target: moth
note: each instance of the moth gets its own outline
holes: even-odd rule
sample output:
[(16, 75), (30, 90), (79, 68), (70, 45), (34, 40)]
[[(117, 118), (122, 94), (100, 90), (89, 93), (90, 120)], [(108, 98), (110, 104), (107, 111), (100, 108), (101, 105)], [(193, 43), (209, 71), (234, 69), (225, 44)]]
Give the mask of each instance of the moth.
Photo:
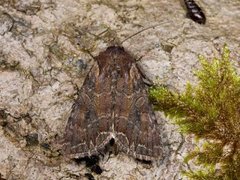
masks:
[(206, 18), (203, 12), (202, 13), (202, 9), (196, 4), (194, 0), (184, 0), (185, 6), (186, 4), (187, 12), (187, 17), (200, 24), (205, 24), (206, 22)]
[(157, 122), (152, 106), (149, 101), (147, 91), (147, 87), (144, 82), (144, 78), (134, 59), (123, 47), (117, 46), (111, 46), (102, 52), (95, 58), (95, 62), (88, 74), (79, 92), (78, 97), (73, 105), (71, 114), (68, 120), (63, 137), (62, 153), (71, 158), (79, 158), (88, 156), (97, 155), (113, 140), (116, 144), (119, 152), (125, 153), (139, 160), (150, 161), (157, 159), (162, 155), (162, 148), (159, 128)]

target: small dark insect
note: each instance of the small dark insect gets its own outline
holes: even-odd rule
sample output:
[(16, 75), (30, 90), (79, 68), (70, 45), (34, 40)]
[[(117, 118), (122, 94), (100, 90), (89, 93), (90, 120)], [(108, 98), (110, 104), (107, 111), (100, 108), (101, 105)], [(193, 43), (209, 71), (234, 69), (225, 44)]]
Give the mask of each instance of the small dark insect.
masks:
[(152, 106), (149, 101), (147, 91), (147, 86), (145, 85), (143, 77), (133, 57), (121, 47), (117, 46), (111, 46), (105, 51), (100, 53), (95, 59), (96, 61), (89, 73), (80, 91), (77, 99), (73, 106), (65, 131), (62, 144), (62, 153), (70, 158), (80, 158), (93, 155), (97, 155), (109, 144), (111, 140), (118, 146), (118, 151), (126, 153), (140, 160), (151, 161), (161, 157), (162, 151), (162, 147), (160, 137), (160, 133), (155, 115)]
[(187, 10), (187, 17), (200, 24), (205, 24), (206, 20), (206, 18), (203, 12), (202, 13), (202, 9), (193, 1), (195, 0), (184, 0)]

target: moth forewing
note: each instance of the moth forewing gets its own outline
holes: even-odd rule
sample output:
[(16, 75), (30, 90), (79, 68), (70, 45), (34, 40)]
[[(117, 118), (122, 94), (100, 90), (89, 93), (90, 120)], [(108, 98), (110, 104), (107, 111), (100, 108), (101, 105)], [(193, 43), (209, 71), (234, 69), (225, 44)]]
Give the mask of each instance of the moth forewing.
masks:
[(147, 91), (147, 87), (144, 82), (143, 77), (137, 66), (133, 57), (121, 47), (117, 46), (111, 46), (97, 56), (96, 61), (93, 67), (90, 71), (79, 93), (79, 95), (73, 106), (70, 118), (68, 120), (63, 139), (64, 139), (62, 153), (71, 157), (83, 157), (98, 154), (113, 138), (120, 152), (126, 153), (138, 159), (147, 161), (157, 159), (161, 157), (161, 144), (160, 133), (153, 109), (148, 99)]

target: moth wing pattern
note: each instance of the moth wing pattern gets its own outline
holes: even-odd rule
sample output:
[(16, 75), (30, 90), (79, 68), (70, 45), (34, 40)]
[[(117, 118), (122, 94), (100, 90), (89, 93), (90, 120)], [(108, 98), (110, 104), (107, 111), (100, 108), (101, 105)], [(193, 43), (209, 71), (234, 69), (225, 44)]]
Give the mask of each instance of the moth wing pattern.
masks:
[[(62, 145), (62, 152), (66, 155), (71, 158), (76, 158), (88, 156), (95, 154), (97, 154), (99, 149), (103, 148), (108, 142), (112, 138), (109, 136), (110, 128), (109, 130), (110, 124), (110, 120), (108, 116), (107, 109), (109, 106), (108, 102), (110, 103), (112, 101), (108, 101), (109, 94), (108, 94), (110, 86), (106, 80), (104, 87), (98, 87), (102, 85), (98, 83), (99, 68), (96, 62), (91, 69), (82, 86), (77, 99), (73, 105), (71, 114), (69, 118), (66, 126), (63, 140)], [(102, 110), (107, 113), (102, 115), (96, 111)], [(100, 92), (96, 92), (99, 88)], [(105, 105), (102, 102), (104, 99)]]
[(118, 82), (120, 84), (116, 87), (118, 94), (122, 93), (124, 95), (116, 95), (116, 104), (121, 106), (115, 109), (118, 109), (118, 113), (116, 113), (115, 122), (115, 130), (117, 135), (116, 142), (119, 146), (122, 151), (127, 153), (136, 158), (142, 160), (151, 161), (160, 157), (162, 153), (162, 146), (160, 137), (160, 133), (155, 115), (152, 106), (149, 101), (146, 86), (144, 82), (143, 78), (135, 62), (131, 67), (129, 74), (125, 76), (125, 78)]
[(161, 144), (160, 133), (153, 109), (148, 99), (147, 89), (142, 76), (132, 56), (121, 47), (117, 46), (110, 46), (106, 51), (102, 52), (95, 58), (96, 62), (90, 71), (82, 87), (77, 100), (74, 104), (72, 111), (65, 130), (62, 152), (72, 158), (77, 158), (96, 154), (109, 143), (112, 138), (119, 147), (119, 150), (141, 160), (151, 161), (157, 158), (161, 155)]

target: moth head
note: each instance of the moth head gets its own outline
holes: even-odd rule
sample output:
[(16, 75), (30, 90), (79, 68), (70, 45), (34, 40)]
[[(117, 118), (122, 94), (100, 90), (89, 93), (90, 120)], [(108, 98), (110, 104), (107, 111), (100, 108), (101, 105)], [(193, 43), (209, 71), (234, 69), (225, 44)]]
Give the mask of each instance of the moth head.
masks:
[(106, 50), (106, 52), (121, 53), (125, 52), (124, 48), (121, 46), (109, 46)]
[(100, 70), (103, 69), (107, 68), (108, 69), (118, 68), (122, 70), (123, 71), (128, 71), (132, 64), (133, 63), (135, 62), (134, 58), (126, 51), (125, 51), (123, 47), (119, 46), (110, 46), (104, 51), (99, 54), (100, 55), (96, 57), (96, 61), (98, 62), (100, 69)]
[(107, 55), (109, 59), (111, 59), (109, 63), (113, 62), (114, 63), (121, 64), (124, 59), (129, 59), (129, 55), (130, 56), (125, 50), (122, 46), (111, 46), (107, 48), (106, 51), (102, 52), (105, 54), (106, 54), (106, 57)]

